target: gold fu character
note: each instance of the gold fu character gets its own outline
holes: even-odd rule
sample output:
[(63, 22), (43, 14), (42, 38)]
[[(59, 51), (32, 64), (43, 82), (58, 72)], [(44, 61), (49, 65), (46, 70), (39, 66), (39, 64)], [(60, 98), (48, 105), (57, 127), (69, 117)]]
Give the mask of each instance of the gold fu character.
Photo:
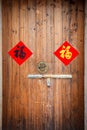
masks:
[(72, 48), (70, 46), (64, 47), (66, 46), (63, 46), (61, 51), (60, 52), (61, 56), (60, 54), (60, 57), (68, 59), (71, 59), (72, 55), (72, 52), (70, 52), (70, 48)]

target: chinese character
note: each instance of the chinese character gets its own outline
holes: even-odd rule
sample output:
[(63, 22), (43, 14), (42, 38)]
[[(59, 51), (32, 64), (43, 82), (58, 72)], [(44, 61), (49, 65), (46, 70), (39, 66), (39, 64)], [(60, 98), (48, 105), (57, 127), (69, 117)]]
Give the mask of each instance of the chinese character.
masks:
[(59, 56), (62, 57), (64, 60), (64, 58), (69, 59), (71, 59), (72, 55), (72, 52), (70, 52), (70, 48), (72, 47), (68, 46), (66, 48), (63, 44), (62, 50), (60, 52), (61, 55)]
[(23, 46), (19, 47), (21, 46), (17, 46), (17, 49), (13, 52), (15, 53), (15, 57), (18, 58), (19, 56), (20, 59), (24, 59), (26, 55), (27, 54), (23, 51), (24, 47), (24, 44)]

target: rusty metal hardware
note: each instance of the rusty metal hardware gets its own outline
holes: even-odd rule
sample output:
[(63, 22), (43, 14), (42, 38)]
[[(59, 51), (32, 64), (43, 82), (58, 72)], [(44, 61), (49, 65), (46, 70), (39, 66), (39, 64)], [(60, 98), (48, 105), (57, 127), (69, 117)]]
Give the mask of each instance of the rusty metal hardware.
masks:
[(45, 62), (42, 61), (37, 64), (37, 69), (39, 73), (43, 74), (47, 72), (48, 70), (48, 64)]

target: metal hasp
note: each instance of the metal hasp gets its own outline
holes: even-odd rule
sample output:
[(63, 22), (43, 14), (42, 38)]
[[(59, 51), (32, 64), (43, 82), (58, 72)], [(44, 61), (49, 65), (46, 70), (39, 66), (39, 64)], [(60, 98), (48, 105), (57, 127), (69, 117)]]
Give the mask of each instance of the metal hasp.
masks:
[(51, 85), (50, 78), (47, 78), (47, 86), (50, 87)]
[(49, 75), (45, 74), (44, 75), (38, 74), (30, 74), (26, 77), (29, 78), (33, 79), (38, 78), (47, 78), (47, 86), (50, 87), (51, 86), (50, 79), (51, 78), (65, 79), (66, 79), (70, 78), (71, 80), (72, 76), (71, 74), (66, 74), (62, 75), (64, 74), (56, 75), (58, 74), (53, 75), (47, 74)]

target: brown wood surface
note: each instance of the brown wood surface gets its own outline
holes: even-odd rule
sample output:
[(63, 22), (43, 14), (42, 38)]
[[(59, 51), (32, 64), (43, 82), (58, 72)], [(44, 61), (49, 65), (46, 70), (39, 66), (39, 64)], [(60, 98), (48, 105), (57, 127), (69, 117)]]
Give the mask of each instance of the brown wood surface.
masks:
[[(82, 0), (38, 0), (2, 0), (2, 20), (3, 26), (2, 30), (3, 42), (3, 98), (3, 130), (84, 130), (84, 70), (84, 1)], [(72, 74), (73, 78), (72, 79), (51, 79), (51, 87), (47, 87), (46, 83), (46, 79), (28, 79), (27, 76), (29, 74), (34, 74), (38, 73), (36, 66), (39, 61), (44, 61), (48, 63), (49, 67), (48, 74)], [(59, 60), (54, 56), (53, 52), (66, 40), (70, 42), (80, 53), (78, 57), (69, 64), (71, 65), (66, 66)], [(23, 41), (29, 48), (34, 54), (24, 63), (20, 66), (8, 55), (8, 51), (19, 41)]]

